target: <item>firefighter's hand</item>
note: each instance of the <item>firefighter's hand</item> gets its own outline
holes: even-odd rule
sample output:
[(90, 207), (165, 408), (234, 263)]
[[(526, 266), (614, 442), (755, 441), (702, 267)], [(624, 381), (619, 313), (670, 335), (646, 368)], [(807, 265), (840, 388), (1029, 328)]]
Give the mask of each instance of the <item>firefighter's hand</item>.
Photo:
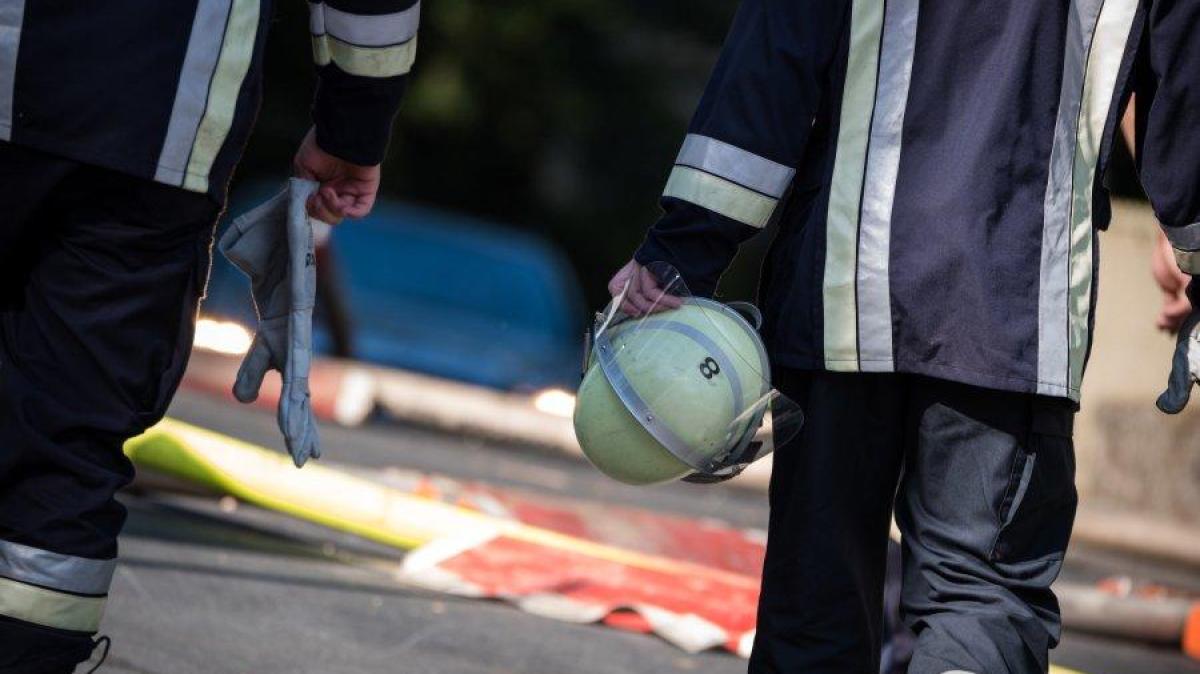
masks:
[(621, 305), (621, 311), (630, 316), (641, 316), (680, 307), (682, 303), (681, 298), (666, 293), (660, 286), (658, 281), (652, 273), (634, 260), (631, 260), (614, 275), (608, 285), (609, 292), (615, 298), (620, 297), (624, 291), (624, 298)]
[(1186, 292), (1190, 277), (1179, 269), (1171, 245), (1160, 230), (1151, 263), (1152, 273), (1162, 293), (1162, 306), (1156, 321), (1156, 327), (1172, 334), (1177, 333), (1190, 313), (1192, 308)]
[(307, 213), (312, 217), (330, 224), (337, 224), (344, 218), (360, 218), (369, 214), (375, 202), (380, 182), (380, 167), (356, 165), (338, 158), (322, 150), (316, 143), (314, 130), (310, 129), (298, 149), (293, 161), (295, 176), (320, 182), (320, 187), (307, 201)]

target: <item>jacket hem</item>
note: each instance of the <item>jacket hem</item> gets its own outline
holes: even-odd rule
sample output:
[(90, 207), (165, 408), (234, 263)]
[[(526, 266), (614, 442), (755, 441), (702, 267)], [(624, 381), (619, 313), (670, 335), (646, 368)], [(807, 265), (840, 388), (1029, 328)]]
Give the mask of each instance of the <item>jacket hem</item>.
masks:
[[(995, 390), (1040, 395), (1045, 397), (1066, 399), (1077, 405), (1080, 401), (1080, 390), (1060, 385), (1029, 378), (1005, 376), (935, 361), (931, 362), (896, 362), (892, 373), (926, 376)], [(805, 354), (792, 354), (780, 353), (771, 355), (776, 366), (792, 369), (818, 371), (845, 372), (827, 367), (826, 362), (858, 363), (858, 360), (843, 360), (831, 359), (827, 361), (824, 357)], [(855, 369), (864, 374), (873, 374), (871, 370)], [(892, 362), (880, 359), (860, 362)]]
[[(106, 153), (93, 153), (55, 138), (22, 129), (19, 140), (8, 140), (11, 144), (51, 154), (92, 166), (114, 171), (137, 178), (177, 188), (191, 193), (204, 194), (217, 200), (211, 189), (209, 177), (197, 175), (159, 164), (152, 164), (115, 157)], [(204, 180), (204, 184), (210, 188), (202, 190), (189, 189), (182, 186), (184, 176), (191, 176)], [(181, 176), (181, 182), (170, 182), (156, 178), (156, 174), (159, 169)]]

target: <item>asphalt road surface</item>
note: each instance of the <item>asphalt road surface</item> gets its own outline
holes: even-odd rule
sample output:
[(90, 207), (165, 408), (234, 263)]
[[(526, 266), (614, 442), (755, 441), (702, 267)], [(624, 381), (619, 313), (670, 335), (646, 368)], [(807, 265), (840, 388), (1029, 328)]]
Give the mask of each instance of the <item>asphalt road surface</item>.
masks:
[[(393, 574), (403, 553), (225, 499), (136, 488), (124, 497), (131, 516), (120, 546), (122, 554), (102, 630), (113, 638), (113, 649), (101, 672), (116, 674), (277, 674), (402, 672), (408, 674), (659, 674), (681, 671), (720, 674), (745, 672), (745, 661), (718, 651), (689, 656), (656, 637), (555, 621), (525, 614), (503, 603), (450, 597), (403, 586)], [(725, 520), (740, 527), (765, 527), (765, 497), (754, 492), (679, 484), (639, 490), (608, 481), (577, 460), (524, 448), (493, 444), (380, 422), (358, 430), (323, 427), (324, 462), (367, 467), (395, 466), (531, 490)], [(1200, 666), (1170, 651), (1067, 632), (1053, 661), (1090, 674), (1200, 674)], [(183, 392), (171, 410), (174, 417), (270, 447), (282, 446), (273, 415)], [(1082, 580), (1124, 569), (1126, 560), (1074, 549), (1066, 574)], [(1200, 582), (1177, 569), (1172, 580)]]

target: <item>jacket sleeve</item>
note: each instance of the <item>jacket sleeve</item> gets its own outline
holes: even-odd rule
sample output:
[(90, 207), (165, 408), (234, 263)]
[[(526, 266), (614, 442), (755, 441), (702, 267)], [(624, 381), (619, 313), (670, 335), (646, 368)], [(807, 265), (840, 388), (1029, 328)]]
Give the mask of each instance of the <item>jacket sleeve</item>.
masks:
[(1200, 274), (1200, 41), (1196, 32), (1200, 24), (1200, 0), (1152, 0), (1147, 4), (1146, 21), (1138, 58), (1135, 86), (1138, 122), (1138, 165), (1141, 181), (1158, 219), (1175, 251), (1180, 268), (1190, 274)]
[(309, 2), (313, 50), (318, 76), (313, 115), (317, 144), (325, 151), (347, 161), (362, 165), (380, 164), (384, 156), (393, 118), (405, 89), (409, 71), (415, 59), (420, 9), (420, 0), (321, 0)]
[(695, 294), (712, 296), (721, 275), (736, 255), (739, 244), (765, 228), (792, 182), (826, 91), (850, 13), (850, 0), (743, 0), (667, 182), (661, 201), (663, 216), (652, 226), (634, 258), (642, 264), (663, 261), (673, 264)]

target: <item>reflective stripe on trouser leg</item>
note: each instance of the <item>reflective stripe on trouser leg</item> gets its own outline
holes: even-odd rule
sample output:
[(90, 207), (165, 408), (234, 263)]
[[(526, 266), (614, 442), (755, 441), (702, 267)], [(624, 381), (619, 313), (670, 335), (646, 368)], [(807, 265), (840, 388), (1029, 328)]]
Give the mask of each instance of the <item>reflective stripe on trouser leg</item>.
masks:
[(7, 541), (0, 541), (0, 615), (56, 629), (93, 633), (99, 626), (116, 561), (85, 558), (57, 553)]

